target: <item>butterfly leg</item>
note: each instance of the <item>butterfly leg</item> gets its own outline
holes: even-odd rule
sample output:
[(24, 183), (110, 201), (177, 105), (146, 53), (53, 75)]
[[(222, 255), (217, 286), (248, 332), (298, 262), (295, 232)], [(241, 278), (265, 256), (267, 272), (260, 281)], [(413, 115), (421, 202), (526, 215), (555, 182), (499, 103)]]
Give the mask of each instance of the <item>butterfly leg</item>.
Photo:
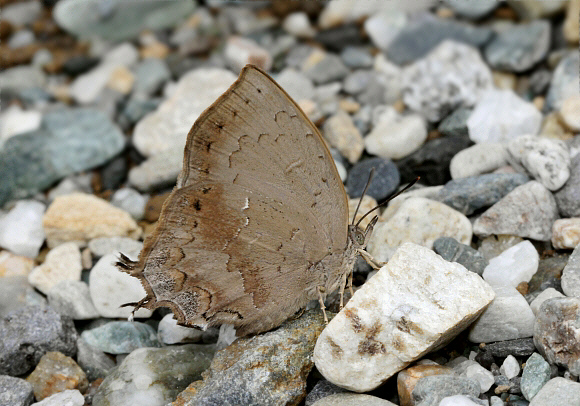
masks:
[(368, 252), (362, 249), (357, 249), (357, 251), (363, 258), (373, 269), (377, 270), (381, 268), (382, 266), (386, 265), (386, 262), (383, 262), (375, 260)]
[(322, 286), (318, 286), (317, 288), (319, 299), (320, 306), (322, 310), (324, 318), (324, 321), (327, 326), (328, 323), (328, 319), (325, 311), (326, 307), (324, 303), (324, 297), (326, 292), (326, 288)]
[(348, 274), (346, 273), (345, 272), (342, 276), (342, 280), (340, 285), (339, 292), (340, 302), (339, 309), (342, 309), (344, 306), (344, 294), (345, 288), (347, 284), (347, 278)]
[(351, 299), (354, 294), (352, 286), (353, 284), (353, 278), (354, 270), (350, 272), (348, 278), (347, 287), (350, 293), (351, 297)]

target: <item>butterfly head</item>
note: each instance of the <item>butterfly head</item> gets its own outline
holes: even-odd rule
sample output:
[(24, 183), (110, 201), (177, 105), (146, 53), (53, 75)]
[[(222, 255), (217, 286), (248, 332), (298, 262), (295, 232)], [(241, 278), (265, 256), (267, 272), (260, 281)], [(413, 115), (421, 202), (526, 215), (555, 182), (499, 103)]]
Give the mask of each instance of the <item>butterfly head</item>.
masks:
[(353, 245), (357, 248), (364, 249), (369, 241), (373, 230), (376, 223), (378, 219), (378, 216), (374, 216), (373, 218), (366, 227), (363, 231), (360, 227), (359, 229), (358, 223), (349, 225), (348, 228), (349, 239), (351, 240)]

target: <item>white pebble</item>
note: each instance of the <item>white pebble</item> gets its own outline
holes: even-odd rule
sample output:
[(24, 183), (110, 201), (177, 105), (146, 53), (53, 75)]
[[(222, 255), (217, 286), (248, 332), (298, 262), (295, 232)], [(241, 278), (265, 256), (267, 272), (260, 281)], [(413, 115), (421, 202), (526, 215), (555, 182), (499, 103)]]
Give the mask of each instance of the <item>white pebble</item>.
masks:
[(491, 259), (488, 265), (484, 270), (482, 276), (487, 282), (493, 285), (503, 285), (516, 287), (522, 282), (529, 282), (538, 269), (539, 263), (539, 254), (531, 242), (526, 240), (506, 250), (496, 257)]
[(499, 168), (504, 167), (507, 163), (507, 152), (504, 145), (500, 143), (480, 143), (467, 148), (461, 151), (454, 156), (450, 163), (450, 172), (453, 179), (468, 177), (492, 172)]
[(43, 264), (33, 269), (28, 277), (29, 283), (45, 294), (48, 294), (52, 287), (63, 281), (80, 281), (82, 269), (81, 254), (78, 245), (73, 242), (69, 242), (60, 245), (49, 251)]
[(0, 219), (0, 246), (10, 251), (15, 254), (30, 258), (34, 258), (37, 256), (45, 238), (43, 226), (43, 216), (45, 209), (45, 205), (36, 201), (28, 200), (30, 201), (19, 201), (9, 213)]
[(514, 356), (508, 355), (500, 368), (500, 373), (505, 376), (509, 379), (511, 379), (519, 375), (520, 370), (520, 366), (518, 362)]

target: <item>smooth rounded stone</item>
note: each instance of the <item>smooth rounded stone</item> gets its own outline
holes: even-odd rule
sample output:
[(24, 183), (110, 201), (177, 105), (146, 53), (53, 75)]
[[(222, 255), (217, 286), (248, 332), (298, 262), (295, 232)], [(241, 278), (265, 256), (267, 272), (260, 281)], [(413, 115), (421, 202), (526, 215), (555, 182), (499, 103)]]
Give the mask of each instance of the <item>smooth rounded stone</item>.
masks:
[(534, 325), (534, 315), (529, 305), (525, 299), (514, 287), (508, 286), (492, 286), (496, 296), (490, 306), (486, 309), (478, 320), (471, 325), (468, 337), (469, 341), (476, 343), (484, 343), (530, 337), (533, 335)]
[(542, 115), (533, 104), (525, 101), (519, 97), (511, 90), (490, 90), (484, 94), (477, 103), (467, 123), (470, 138), (476, 143), (509, 141), (516, 138), (522, 134), (528, 134), (535, 135), (539, 132), (542, 120)]
[[(547, 288), (540, 293), (529, 305), (536, 316), (542, 304), (547, 300), (552, 298), (556, 298), (565, 297), (562, 293), (553, 288)], [(573, 295), (568, 295), (571, 296)]]
[(92, 109), (76, 108), (78, 109), (60, 109), (46, 113), (39, 130), (8, 139), (0, 152), (0, 171), (8, 181), (0, 183), (0, 206), (9, 200), (30, 196), (45, 189), (61, 178), (102, 165), (121, 152), (125, 146), (125, 139), (119, 128), (102, 112)]
[(512, 25), (503, 29), (495, 35), (493, 39), (485, 46), (484, 53), (487, 61), (492, 68), (502, 71), (519, 72), (523, 72), (528, 70), (545, 58), (550, 47), (551, 35), (551, 30), (550, 23), (545, 20), (537, 20), (529, 23)]
[(504, 406), (504, 402), (503, 401), (500, 397), (496, 396), (491, 396), (489, 400), (490, 406)]
[(443, 236), (450, 236), (463, 244), (470, 244), (472, 237), (471, 223), (464, 215), (444, 204), (436, 201), (420, 197), (413, 197), (404, 201), (396, 212), (387, 220), (376, 224), (367, 248), (368, 252), (376, 259), (380, 261), (387, 261), (403, 243), (410, 242), (432, 249), (434, 241)]
[(395, 404), (387, 400), (374, 396), (364, 394), (344, 393), (338, 393), (322, 398), (311, 405), (314, 406), (396, 406)]
[(188, 133), (192, 125), (202, 112), (218, 98), (235, 81), (236, 77), (231, 71), (219, 68), (200, 68), (192, 71), (181, 77), (172, 95), (159, 106), (155, 112), (147, 115), (137, 123), (134, 129), (132, 141), (136, 148), (142, 155), (149, 157), (173, 148), (183, 151)]
[(559, 110), (562, 106), (563, 102), (569, 98), (574, 97), (578, 95), (577, 82), (578, 84), (578, 72), (580, 68), (580, 53), (576, 51), (572, 51), (565, 57), (561, 60), (554, 71), (549, 89), (546, 98), (546, 108), (549, 110)]
[(139, 165), (131, 169), (128, 176), (129, 184), (134, 187), (143, 192), (147, 192), (162, 189), (174, 185), (181, 170), (183, 165), (183, 147), (173, 147), (157, 154), (147, 159)]
[(126, 236), (137, 239), (141, 234), (141, 229), (129, 214), (97, 196), (80, 193), (75, 193), (70, 195), (57, 197), (48, 208), (43, 219), (43, 223), (48, 246), (53, 247), (66, 242), (73, 242), (84, 246), (89, 240), (100, 237)]
[(580, 299), (580, 243), (574, 250), (570, 256), (568, 261), (566, 265), (563, 270), (562, 275), (561, 281), (562, 287), (563, 292), (568, 296), (574, 297)]
[(320, 309), (307, 312), (299, 318), (288, 321), (276, 330), (251, 337), (239, 338), (228, 347), (216, 353), (209, 368), (204, 374), (204, 381), (194, 382), (178, 396), (176, 402), (181, 405), (188, 406), (207, 404), (224, 405), (229, 404), (234, 405), (245, 404), (249, 405), (290, 404), (298, 404), (306, 395), (306, 378), (314, 365), (311, 356), (317, 337), (325, 326)]
[(73, 359), (59, 352), (47, 352), (40, 360), (38, 364), (31, 374), (25, 379), (32, 385), (35, 398), (40, 401), (56, 393), (66, 390), (76, 389), (84, 393), (88, 387), (89, 383), (84, 372)]
[[(450, 111), (460, 107), (469, 107), (475, 105), (485, 93), (493, 88), (493, 84), (491, 72), (485, 64), (477, 50), (467, 45), (454, 41), (446, 40), (422, 59), (404, 69), (402, 78), (403, 82), (402, 96), (405, 103), (411, 110), (418, 112), (432, 122), (437, 122), (448, 115)], [(463, 64), (458, 64), (459, 59), (469, 65), (470, 69), (466, 70)]]
[(378, 157), (363, 160), (354, 165), (349, 171), (346, 185), (350, 198), (360, 197), (368, 180), (371, 169), (375, 167), (375, 174), (367, 190), (366, 194), (372, 197), (379, 202), (385, 199), (395, 191), (400, 181), (399, 173), (397, 168), (391, 160)]
[(92, 382), (97, 379), (106, 377), (116, 365), (114, 360), (102, 351), (86, 343), (86, 341), (80, 337), (77, 341), (77, 361), (79, 365), (85, 372), (89, 381)]
[(383, 222), (389, 220), (399, 209), (403, 203), (410, 198), (417, 197), (421, 197), (425, 198), (430, 199), (438, 193), (444, 186), (438, 186), (424, 187), (416, 184), (408, 191), (392, 199), (387, 206), (387, 207), (379, 217), (379, 220)]
[(576, 133), (580, 132), (580, 95), (570, 97), (563, 101), (562, 105), (559, 111), (560, 118), (566, 126), (568, 128)]
[(505, 376), (509, 379), (511, 379), (518, 376), (520, 371), (520, 367), (519, 363), (516, 358), (512, 355), (508, 355), (505, 359), (500, 368), (500, 373)]
[(412, 393), (412, 404), (420, 406), (438, 406), (444, 398), (456, 395), (464, 395), (476, 398), (479, 396), (480, 388), (479, 383), (469, 378), (452, 375), (434, 375), (425, 377), (419, 380)]
[(456, 262), (462, 265), (467, 269), (480, 275), (481, 275), (488, 264), (488, 262), (482, 254), (468, 245), (459, 243), (458, 241), (451, 237), (440, 237), (434, 241), (433, 246), (434, 251), (444, 259), (450, 262)]
[(503, 252), (498, 256), (489, 260), (489, 264), (483, 272), (482, 276), (484, 280), (493, 285), (511, 286), (515, 288), (522, 282), (529, 282), (538, 269), (539, 263), (539, 255), (535, 247), (531, 242), (526, 240), (510, 248)]
[[(115, 318), (126, 318), (132, 315), (132, 309), (130, 306), (126, 307), (119, 307), (126, 303), (136, 302), (142, 299), (146, 293), (139, 280), (126, 273), (122, 272), (114, 265), (118, 259), (117, 255), (107, 254), (100, 259), (91, 270), (89, 278), (89, 287), (91, 298), (95, 307), (102, 317)], [(151, 310), (141, 308), (134, 313), (136, 318), (148, 318), (152, 314)]]
[(48, 293), (48, 304), (58, 312), (75, 320), (82, 320), (98, 318), (99, 314), (95, 308), (91, 300), (88, 285), (84, 282), (77, 280), (64, 280), (53, 286)]
[(552, 236), (552, 226), (558, 217), (557, 206), (551, 193), (540, 183), (536, 181), (531, 181), (517, 187), (481, 215), (473, 224), (473, 231), (476, 235), (485, 237), (491, 234), (509, 234), (547, 242)]
[(29, 283), (45, 294), (48, 294), (51, 289), (61, 281), (80, 281), (82, 268), (80, 251), (78, 247), (74, 242), (61, 244), (49, 251), (43, 264), (38, 266), (32, 270), (28, 277)]
[(577, 322), (580, 317), (580, 298), (565, 297), (563, 298), (554, 298), (546, 300), (541, 306), (536, 316), (536, 322), (534, 328), (534, 342), (539, 351), (547, 360), (551, 364), (556, 364), (567, 368), (571, 374), (580, 375), (580, 342), (577, 338), (580, 333), (580, 327)]
[(397, 375), (397, 390), (401, 406), (402, 405), (411, 405), (412, 403), (411, 397), (413, 389), (414, 389), (418, 381), (424, 377), (434, 375), (448, 375), (452, 373), (452, 371), (450, 367), (438, 365), (415, 365), (400, 371)]
[(33, 402), (34, 398), (32, 387), (30, 383), (23, 379), (6, 375), (0, 375), (0, 404), (8, 406), (28, 406)]
[(173, 314), (168, 314), (159, 322), (158, 329), (158, 334), (159, 340), (165, 344), (191, 343), (200, 342), (205, 332), (200, 330), (183, 326), (177, 325), (177, 320), (175, 319)]
[(118, 321), (111, 321), (99, 327), (84, 331), (80, 337), (89, 345), (109, 354), (126, 354), (130, 353), (136, 349), (144, 347), (161, 347), (157, 337), (157, 331), (147, 324), (138, 322)]
[(305, 399), (305, 406), (311, 406), (321, 399), (334, 394), (346, 392), (346, 389), (337, 386), (327, 381), (328, 380), (320, 379), (308, 394)]
[(135, 82), (133, 88), (133, 95), (145, 96), (149, 97), (153, 95), (161, 89), (165, 83), (171, 79), (171, 73), (166, 63), (163, 59), (153, 58), (146, 58), (134, 68)]
[(326, 120), (323, 127), (323, 135), (330, 145), (335, 148), (352, 164), (356, 163), (360, 158), (364, 149), (364, 144), (363, 137), (355, 126), (350, 115), (342, 110), (339, 110), (336, 114)]
[(368, 153), (379, 156), (383, 158), (398, 159), (404, 158), (419, 149), (423, 144), (427, 138), (427, 127), (424, 119), (419, 115), (414, 114), (403, 116), (397, 113), (395, 109), (389, 106), (379, 117), (369, 134), (365, 137), (364, 142), (365, 147)]
[(276, 76), (276, 80), (281, 87), (286, 90), (291, 97), (298, 103), (304, 100), (312, 100), (315, 95), (315, 90), (312, 81), (299, 71), (294, 68), (287, 67)]
[(44, 242), (45, 236), (42, 221), (45, 209), (45, 205), (39, 202), (30, 200), (31, 201), (18, 201), (9, 213), (0, 218), (0, 246), (10, 251), (14, 254), (30, 258), (35, 258), (39, 253), (41, 247)]
[(269, 52), (252, 39), (236, 36), (230, 36), (225, 43), (224, 56), (227, 64), (235, 72), (239, 72), (246, 64), (253, 64), (266, 71), (270, 70), (273, 63), (273, 59)]
[[(360, 392), (371, 390), (379, 386), (395, 373), (430, 351), (442, 347), (477, 318), (494, 297), (492, 289), (477, 275), (468, 271), (462, 265), (447, 262), (428, 249), (411, 243), (406, 243), (401, 246), (385, 266), (359, 289), (343, 309), (328, 325), (318, 339), (314, 352), (314, 360), (318, 369), (327, 380), (341, 387)], [(424, 275), (431, 276), (425, 280)]]
[(491, 13), (498, 5), (497, 1), (493, 0), (481, 0), (477, 2), (473, 2), (467, 3), (462, 0), (444, 0), (444, 3), (448, 6), (457, 14), (474, 20), (479, 19)]
[(88, 246), (94, 257), (99, 258), (111, 254), (116, 256), (120, 253), (122, 253), (131, 259), (136, 260), (143, 246), (143, 243), (127, 237), (102, 237), (100, 238), (96, 238), (89, 241)]
[(506, 147), (501, 143), (492, 143), (485, 142), (476, 144), (458, 152), (451, 160), (449, 169), (452, 179), (456, 179), (479, 175), (491, 172), (506, 165), (507, 165), (507, 154)]
[(408, 19), (406, 13), (396, 10), (377, 13), (369, 16), (364, 23), (364, 29), (374, 45), (383, 51), (386, 51), (393, 40), (402, 30), (408, 23)]
[(288, 33), (298, 38), (312, 38), (315, 36), (316, 32), (309, 20), (308, 15), (303, 11), (297, 11), (299, 12), (294, 12), (287, 15), (282, 23), (282, 28)]
[(530, 135), (523, 135), (511, 141), (507, 144), (508, 160), (512, 167), (519, 169), (521, 168), (528, 172), (551, 191), (559, 190), (566, 182), (570, 175), (570, 167), (571, 165), (570, 154), (566, 145), (563, 141)]
[(576, 382), (560, 377), (555, 377), (547, 382), (531, 401), (529, 406), (546, 406), (555, 405), (580, 406), (580, 383)]
[(0, 74), (0, 82), (2, 85), (3, 91), (12, 91), (19, 92), (25, 90), (37, 88), (42, 88), (45, 86), (47, 79), (43, 71), (38, 67), (30, 65), (22, 65), (3, 70)]
[(144, 218), (146, 204), (149, 198), (149, 195), (143, 195), (131, 188), (127, 187), (127, 188), (118, 189), (111, 198), (111, 204), (129, 213), (134, 220), (138, 221)]
[(527, 400), (532, 400), (542, 387), (550, 380), (551, 372), (550, 366), (539, 353), (533, 353), (526, 361), (523, 370), (521, 384), (521, 389), (524, 396)]
[(26, 306), (9, 314), (0, 321), (0, 374), (23, 375), (36, 365), (42, 356), (48, 351), (58, 351), (72, 357), (76, 352), (76, 342), (78, 335), (71, 319), (61, 315), (48, 306)]
[(302, 64), (302, 71), (306, 77), (313, 81), (317, 85), (326, 84), (335, 81), (344, 79), (349, 74), (349, 69), (344, 64), (339, 56), (331, 53), (327, 53), (322, 51), (312, 53)]
[(552, 245), (557, 249), (572, 249), (580, 244), (580, 218), (567, 218), (554, 221), (552, 232)]
[(33, 403), (32, 406), (83, 406), (85, 403), (85, 399), (81, 392), (77, 390), (66, 390), (61, 392), (53, 394), (53, 395), (39, 402)]
[(444, 203), (462, 213), (466, 215), (470, 215), (479, 210), (493, 205), (518, 186), (525, 184), (529, 179), (526, 175), (520, 174), (487, 174), (483, 175), (456, 179), (447, 182), (441, 191), (432, 199)]
[(492, 30), (485, 28), (478, 28), (472, 25), (458, 22), (448, 19), (435, 18), (425, 14), (424, 18), (418, 18), (405, 25), (398, 35), (391, 41), (386, 50), (386, 53), (393, 62), (400, 65), (404, 65), (422, 58), (444, 41), (450, 40), (466, 44), (471, 47), (476, 48), (488, 42), (492, 34)]
[(18, 276), (26, 277), (29, 273), (35, 266), (35, 262), (30, 258), (22, 256), (15, 255), (8, 251), (0, 251), (0, 277), (4, 278)]
[(505, 340), (486, 344), (483, 350), (494, 357), (501, 358), (505, 358), (510, 355), (520, 357), (529, 356), (536, 351), (536, 350), (532, 337), (526, 338), (510, 340)]
[(0, 116), (0, 147), (5, 140), (13, 136), (36, 130), (40, 127), (42, 119), (42, 114), (40, 111), (30, 110), (27, 111), (23, 110), (17, 105), (11, 105), (10, 107), (6, 108)]
[(351, 46), (347, 46), (342, 50), (340, 55), (344, 63), (347, 67), (355, 69), (364, 68), (372, 68), (374, 61), (374, 59), (369, 49), (363, 47)]

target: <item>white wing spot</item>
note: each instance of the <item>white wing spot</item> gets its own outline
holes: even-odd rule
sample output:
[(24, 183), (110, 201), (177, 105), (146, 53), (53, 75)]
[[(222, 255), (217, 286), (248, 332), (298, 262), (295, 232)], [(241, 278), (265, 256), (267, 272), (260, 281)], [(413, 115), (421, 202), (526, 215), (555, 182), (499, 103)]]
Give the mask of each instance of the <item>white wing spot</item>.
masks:
[(247, 196), (246, 199), (245, 206), (241, 209), (243, 210), (247, 210), (249, 207), (249, 199)]

